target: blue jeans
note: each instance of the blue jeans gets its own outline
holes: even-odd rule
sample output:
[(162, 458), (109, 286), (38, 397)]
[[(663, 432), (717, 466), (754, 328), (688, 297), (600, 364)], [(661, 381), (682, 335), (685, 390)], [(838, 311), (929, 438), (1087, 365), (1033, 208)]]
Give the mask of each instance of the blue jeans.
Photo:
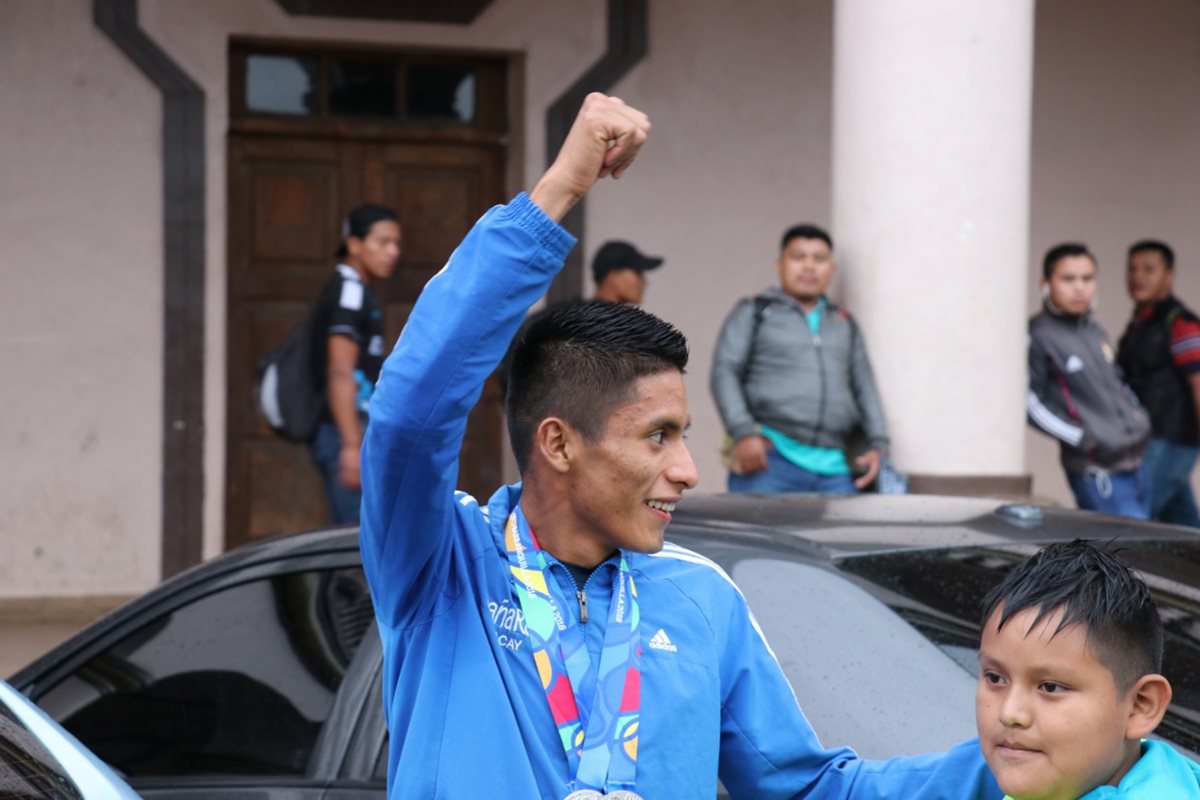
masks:
[(1200, 516), (1191, 485), (1191, 474), (1200, 453), (1200, 448), (1177, 444), (1161, 438), (1153, 438), (1149, 443), (1143, 457), (1143, 462), (1149, 470), (1151, 484), (1150, 517), (1158, 521), (1200, 528)]
[(1067, 478), (1079, 508), (1136, 519), (1149, 519), (1149, 502), (1150, 498), (1149, 473), (1144, 462), (1135, 469), (1119, 473), (1096, 469), (1090, 469), (1083, 474), (1067, 473)]
[(768, 469), (749, 475), (737, 475), (730, 473), (728, 477), (728, 491), (733, 492), (776, 493), (801, 492), (828, 494), (853, 494), (857, 492), (850, 475), (823, 475), (812, 472), (796, 465), (786, 459), (774, 447), (767, 447)]
[(320, 423), (313, 439), (309, 445), (310, 454), (322, 477), (332, 524), (358, 524), (361, 501), (361, 491), (348, 489), (341, 484), (338, 479), (341, 442), (340, 433), (333, 423), (326, 421)]

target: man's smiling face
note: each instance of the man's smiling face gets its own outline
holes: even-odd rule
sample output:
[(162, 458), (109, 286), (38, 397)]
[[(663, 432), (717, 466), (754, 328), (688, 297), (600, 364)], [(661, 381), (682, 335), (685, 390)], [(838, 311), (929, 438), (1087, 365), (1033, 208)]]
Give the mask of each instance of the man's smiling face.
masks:
[(1058, 609), (1031, 628), (1039, 609), (1022, 610), (997, 628), (1003, 608), (997, 609), (985, 624), (980, 649), (980, 672), (976, 704), (977, 727), (983, 753), (1004, 792), (1019, 800), (1074, 800), (1100, 785), (1116, 785), (1139, 757), (1139, 741), (1125, 738), (1135, 691), (1121, 692), (1109, 667), (1102, 663), (1089, 645), (1085, 628), (1078, 623), (1056, 632), (1063, 613)]
[(698, 480), (697, 470), (683, 437), (690, 421), (683, 375), (673, 369), (638, 378), (633, 385), (629, 401), (619, 406), (610, 416), (602, 438), (585, 444), (571, 471), (572, 512), (579, 524), (576, 530), (602, 548), (649, 552), (661, 550), (664, 532), (675, 504)]

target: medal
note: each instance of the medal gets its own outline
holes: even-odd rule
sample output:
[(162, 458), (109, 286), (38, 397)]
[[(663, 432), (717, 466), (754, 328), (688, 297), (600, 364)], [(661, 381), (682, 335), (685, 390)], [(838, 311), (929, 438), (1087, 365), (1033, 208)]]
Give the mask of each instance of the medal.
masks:
[(574, 776), (573, 785), (584, 787), (568, 794), (564, 800), (600, 800), (610, 796), (622, 800), (642, 800), (626, 789), (609, 796), (599, 789), (608, 786), (633, 786), (635, 781), (640, 709), (640, 677), (641, 655), (637, 591), (628, 562), (623, 554), (614, 576), (611, 603), (598, 665), (591, 662), (582, 629), (569, 623), (560, 586), (549, 574), (549, 565), (518, 505), (510, 515), (505, 528), (505, 543), (516, 593), (528, 628), (532, 655), (567, 759), (568, 774)]

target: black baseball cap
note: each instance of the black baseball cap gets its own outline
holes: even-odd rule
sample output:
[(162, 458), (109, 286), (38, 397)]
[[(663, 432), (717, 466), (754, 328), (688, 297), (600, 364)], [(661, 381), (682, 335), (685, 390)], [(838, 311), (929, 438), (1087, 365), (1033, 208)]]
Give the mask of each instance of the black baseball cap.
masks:
[(643, 272), (657, 268), (664, 262), (662, 258), (645, 256), (641, 253), (629, 242), (615, 240), (604, 243), (595, 254), (592, 265), (593, 280), (598, 283), (611, 271), (628, 268)]

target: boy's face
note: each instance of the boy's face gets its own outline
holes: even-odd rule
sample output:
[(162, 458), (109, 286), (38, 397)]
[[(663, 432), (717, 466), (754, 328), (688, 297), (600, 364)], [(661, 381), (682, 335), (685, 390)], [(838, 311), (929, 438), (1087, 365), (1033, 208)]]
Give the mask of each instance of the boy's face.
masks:
[(1047, 282), (1050, 300), (1054, 306), (1069, 314), (1081, 315), (1088, 311), (1092, 305), (1096, 294), (1096, 266), (1090, 257), (1084, 255), (1063, 257), (1053, 267), (1051, 276)]
[(976, 704), (977, 727), (982, 751), (1002, 790), (1018, 800), (1075, 800), (1100, 785), (1116, 785), (1139, 757), (1140, 740), (1126, 737), (1136, 691), (1120, 693), (1112, 673), (1087, 645), (1085, 628), (1077, 624), (1054, 634), (1063, 613), (1057, 610), (1031, 630), (1038, 609), (1027, 609), (1010, 618), (1000, 631), (996, 626), (1002, 609), (998, 609), (985, 624), (980, 649), (980, 673)]

